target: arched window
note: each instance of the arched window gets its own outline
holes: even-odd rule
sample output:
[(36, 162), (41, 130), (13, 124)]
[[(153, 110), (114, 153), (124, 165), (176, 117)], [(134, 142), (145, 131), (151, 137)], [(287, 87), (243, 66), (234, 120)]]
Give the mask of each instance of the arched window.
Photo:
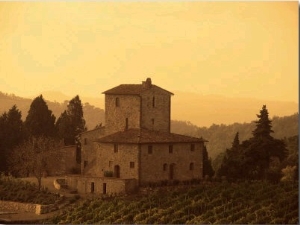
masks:
[(167, 171), (167, 167), (168, 167), (166, 163), (164, 164), (163, 165), (163, 171)]
[(190, 163), (190, 167), (189, 165), (190, 170), (194, 170), (194, 163)]
[(119, 100), (118, 96), (115, 100), (115, 103), (116, 107), (119, 107), (120, 102), (119, 104)]

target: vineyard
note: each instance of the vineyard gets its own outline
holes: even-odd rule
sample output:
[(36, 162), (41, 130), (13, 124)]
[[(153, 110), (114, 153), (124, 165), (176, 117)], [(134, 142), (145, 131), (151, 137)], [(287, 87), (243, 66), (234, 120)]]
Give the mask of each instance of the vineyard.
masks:
[(151, 224), (155, 223), (164, 224), (206, 224), (210, 223), (219, 224), (244, 224), (248, 223), (257, 224), (298, 224), (298, 183), (290, 183), (272, 184), (265, 182), (247, 182), (238, 184), (220, 183), (203, 184), (193, 187), (169, 187), (166, 189), (156, 189), (145, 195), (141, 195), (122, 197), (112, 197), (107, 199), (95, 198), (81, 201), (62, 211), (54, 217), (48, 222), (63, 224), (76, 224), (83, 223), (92, 224), (96, 223), (107, 224)]
[(13, 177), (0, 175), (0, 200), (1, 200), (30, 203), (41, 204), (52, 204), (60, 198), (59, 195), (55, 194), (52, 193), (47, 190), (44, 189), (39, 191), (37, 185), (33, 184), (29, 182), (14, 178)]

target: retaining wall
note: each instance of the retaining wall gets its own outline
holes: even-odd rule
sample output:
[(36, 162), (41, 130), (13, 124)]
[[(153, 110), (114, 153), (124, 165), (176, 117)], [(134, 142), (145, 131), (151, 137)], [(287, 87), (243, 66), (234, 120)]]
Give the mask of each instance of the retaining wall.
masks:
[(29, 212), (37, 214), (42, 214), (50, 212), (55, 210), (56, 208), (54, 204), (46, 205), (35, 204), (29, 203), (24, 203), (8, 201), (0, 201), (0, 211), (16, 212)]

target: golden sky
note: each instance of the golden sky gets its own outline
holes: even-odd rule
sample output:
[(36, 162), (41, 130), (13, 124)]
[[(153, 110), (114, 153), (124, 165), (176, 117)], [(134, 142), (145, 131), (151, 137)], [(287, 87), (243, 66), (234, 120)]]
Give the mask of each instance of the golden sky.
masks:
[(291, 101), (298, 102), (298, 2), (176, 2), (172, 1), (144, 2), (0, 2), (0, 91), (23, 96), (33, 96), (48, 90), (60, 91), (71, 96), (76, 95), (98, 97), (103, 91), (123, 83), (139, 83), (148, 77), (152, 78), (153, 83), (175, 93), (176, 97), (176, 90), (193, 92), (205, 95), (212, 94), (229, 96), (250, 97), (271, 100)]

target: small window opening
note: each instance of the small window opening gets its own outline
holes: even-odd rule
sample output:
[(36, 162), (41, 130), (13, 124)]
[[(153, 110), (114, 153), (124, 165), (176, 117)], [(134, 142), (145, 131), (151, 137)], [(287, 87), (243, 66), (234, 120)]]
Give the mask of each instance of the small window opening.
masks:
[(169, 153), (173, 153), (173, 145), (169, 145)]
[(153, 97), (152, 102), (152, 106), (155, 107), (155, 97)]
[(148, 148), (148, 154), (152, 154), (152, 149), (153, 151), (152, 145), (149, 145)]
[(191, 151), (194, 151), (195, 149), (195, 145), (193, 144), (191, 144)]
[(125, 128), (127, 131), (128, 127), (128, 118), (126, 118), (125, 123)]
[(167, 164), (165, 164), (167, 163), (163, 164), (163, 171), (167, 171)]
[(118, 96), (115, 100), (115, 103), (116, 107), (119, 107), (120, 105), (119, 99)]
[(194, 170), (194, 163), (190, 163), (190, 170)]
[(117, 153), (118, 151), (118, 144), (114, 144), (114, 153)]
[(134, 162), (130, 162), (130, 168), (134, 168), (135, 166)]

